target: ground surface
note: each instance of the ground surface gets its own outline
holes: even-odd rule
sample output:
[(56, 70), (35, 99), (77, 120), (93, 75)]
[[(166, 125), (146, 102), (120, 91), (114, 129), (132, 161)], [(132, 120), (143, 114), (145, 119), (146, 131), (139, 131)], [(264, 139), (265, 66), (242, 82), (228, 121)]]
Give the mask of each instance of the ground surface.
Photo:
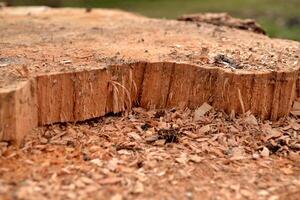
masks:
[(195, 116), (194, 111), (189, 110), (147, 111), (137, 107), (131, 112), (117, 116), (109, 116), (77, 124), (60, 124), (39, 128), (27, 137), (24, 147), (17, 150), (6, 143), (1, 143), (0, 150), (0, 199), (110, 199), (114, 200), (127, 199), (266, 199), (270, 200), (285, 199), (299, 199), (300, 193), (300, 140), (299, 136), (300, 124), (300, 119), (291, 117), (272, 123), (268, 121), (260, 122), (249, 114), (240, 117), (228, 116), (221, 112), (211, 111), (204, 116)]

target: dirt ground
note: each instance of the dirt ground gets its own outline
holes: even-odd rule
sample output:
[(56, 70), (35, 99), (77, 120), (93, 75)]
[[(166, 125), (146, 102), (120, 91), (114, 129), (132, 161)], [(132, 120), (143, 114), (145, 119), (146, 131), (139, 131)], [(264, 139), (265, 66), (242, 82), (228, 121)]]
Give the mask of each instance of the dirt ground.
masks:
[(40, 127), (27, 137), (24, 146), (18, 149), (2, 141), (0, 148), (0, 199), (109, 199), (113, 200), (130, 199), (266, 199), (270, 200), (285, 199), (300, 199), (300, 118), (288, 117), (277, 122), (264, 121), (262, 122), (249, 113), (242, 116), (227, 115), (222, 112), (218, 112), (213, 109), (203, 116), (199, 110), (166, 110), (146, 111), (141, 108), (135, 108), (130, 112), (109, 116), (75, 124), (56, 124), (45, 127)]

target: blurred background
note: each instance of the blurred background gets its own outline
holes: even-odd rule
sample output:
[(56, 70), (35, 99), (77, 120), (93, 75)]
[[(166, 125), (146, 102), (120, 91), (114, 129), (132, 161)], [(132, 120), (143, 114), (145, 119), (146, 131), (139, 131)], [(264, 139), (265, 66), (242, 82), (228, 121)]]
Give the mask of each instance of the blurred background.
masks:
[(96, 7), (105, 8), (116, 8), (138, 13), (146, 16), (158, 18), (175, 18), (183, 14), (202, 12), (227, 12), (235, 17), (244, 18), (254, 18), (259, 22), (271, 37), (277, 37), (291, 39), (300, 41), (300, 0), (72, 0), (74, 1), (66, 0), (6, 0), (5, 2), (9, 5), (13, 6), (26, 5), (47, 5), (53, 7), (77, 7), (92, 8)]

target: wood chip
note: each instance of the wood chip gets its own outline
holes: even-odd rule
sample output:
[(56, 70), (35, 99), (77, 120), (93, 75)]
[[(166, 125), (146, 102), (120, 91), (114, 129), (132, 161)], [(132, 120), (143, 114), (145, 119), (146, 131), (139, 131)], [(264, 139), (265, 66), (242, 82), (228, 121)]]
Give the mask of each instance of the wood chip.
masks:
[(201, 134), (204, 134), (210, 131), (211, 129), (210, 125), (206, 125), (202, 127), (197, 131)]
[(203, 104), (198, 108), (195, 110), (194, 115), (194, 120), (197, 121), (201, 119), (201, 117), (202, 117), (208, 112), (212, 109), (212, 106), (208, 105), (210, 104), (205, 103)]
[(245, 124), (257, 126), (258, 124), (257, 120), (254, 115), (252, 115), (252, 114), (244, 118), (244, 120), (243, 120)]
[(270, 128), (269, 128), (265, 129), (265, 130), (267, 134), (267, 137), (266, 135), (265, 141), (269, 140), (269, 139), (281, 137), (283, 134), (282, 132), (276, 129)]
[(107, 178), (97, 181), (99, 184), (104, 185), (108, 185), (120, 183), (122, 180), (122, 178), (116, 177), (111, 177)]
[(179, 157), (175, 159), (178, 163), (185, 164), (187, 163), (188, 159), (187, 155), (185, 153), (181, 153), (180, 157)]
[(141, 135), (139, 135), (135, 132), (131, 132), (127, 134), (129, 135), (128, 136), (134, 139), (135, 140), (140, 141), (143, 139), (139, 136)]
[(291, 110), (291, 114), (295, 116), (300, 116), (300, 102), (296, 101), (295, 101)]
[(264, 146), (261, 152), (260, 151), (261, 156), (265, 157), (269, 157), (270, 153), (269, 149), (265, 147)]
[(279, 169), (283, 172), (285, 173), (283, 174), (290, 175), (294, 173), (294, 172), (291, 168), (287, 167), (286, 167)]
[(123, 196), (120, 194), (115, 194), (109, 199), (112, 200), (123, 200)]
[(245, 150), (241, 147), (234, 147), (232, 150), (232, 155), (231, 159), (236, 160), (244, 159), (245, 157)]
[(144, 185), (140, 182), (139, 181), (137, 182), (136, 183), (132, 191), (132, 192), (136, 194), (144, 192)]
[(300, 111), (300, 102), (296, 101), (295, 101), (292, 108), (292, 111)]
[(100, 159), (96, 158), (98, 159), (94, 159), (90, 161), (92, 163), (98, 166), (99, 167), (103, 166), (103, 163)]
[(195, 155), (190, 155), (189, 158), (189, 160), (193, 162), (198, 163), (202, 162), (204, 159), (205, 158)]

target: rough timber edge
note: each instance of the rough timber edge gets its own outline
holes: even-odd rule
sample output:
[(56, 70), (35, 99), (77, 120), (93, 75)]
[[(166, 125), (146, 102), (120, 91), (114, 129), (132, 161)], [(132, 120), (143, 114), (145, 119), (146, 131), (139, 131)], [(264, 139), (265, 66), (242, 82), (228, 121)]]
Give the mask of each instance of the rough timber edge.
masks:
[(33, 129), (33, 128), (37, 127), (37, 118), (36, 87), (35, 89), (36, 84), (35, 79), (30, 79), (25, 81), (20, 81), (16, 87), (8, 89), (1, 89), (0, 92), (0, 140), (13, 141), (19, 145), (22, 141), (23, 137)]
[(189, 64), (165, 62), (138, 62), (129, 64), (110, 66), (105, 69), (97, 69), (72, 72), (44, 74), (38, 75), (26, 81), (22, 81), (15, 89), (0, 90), (0, 140), (6, 140), (20, 143), (25, 135), (39, 125), (44, 125), (59, 122), (74, 122), (102, 116), (110, 112), (120, 112), (135, 106), (141, 106), (148, 109), (157, 108), (184, 107), (196, 108), (206, 101), (216, 108), (228, 112), (242, 113), (249, 110), (254, 114), (264, 119), (276, 120), (289, 114), (294, 100), (300, 97), (300, 75), (299, 70), (287, 72), (259, 72), (239, 71), (233, 72), (227, 69), (215, 67), (199, 66)]

